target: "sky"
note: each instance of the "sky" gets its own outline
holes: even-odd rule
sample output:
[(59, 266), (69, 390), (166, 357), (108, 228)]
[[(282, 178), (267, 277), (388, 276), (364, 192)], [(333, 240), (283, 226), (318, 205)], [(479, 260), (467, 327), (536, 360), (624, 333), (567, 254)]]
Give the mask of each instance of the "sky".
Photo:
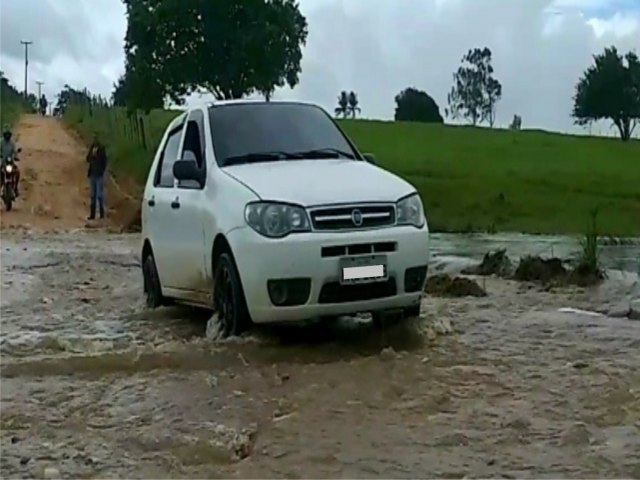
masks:
[[(277, 92), (274, 98), (312, 101), (333, 112), (340, 90), (358, 92), (363, 118), (393, 119), (395, 94), (409, 86), (424, 90), (434, 98), (443, 113), (454, 73), (467, 49), (487, 46), (492, 50), (495, 72), (503, 87), (503, 97), (498, 106), (497, 125), (507, 126), (515, 113), (522, 117), (523, 127), (579, 133), (582, 129), (573, 125), (570, 114), (575, 83), (592, 61), (592, 55), (613, 44), (623, 51), (635, 50), (640, 54), (640, 0), (300, 0), (300, 8), (309, 23), (309, 37), (304, 50), (300, 83), (294, 90), (286, 88)], [(44, 82), (43, 91), (50, 99), (66, 84), (109, 96), (118, 77), (124, 70), (123, 40), (126, 30), (125, 8), (120, 0), (0, 0), (0, 69), (18, 89), (24, 90), (24, 48), (19, 41), (28, 39), (34, 42), (29, 48), (29, 91), (37, 92), (36, 80)], [(594, 134), (616, 134), (605, 124), (598, 127)], [(190, 104), (207, 99), (191, 97)]]

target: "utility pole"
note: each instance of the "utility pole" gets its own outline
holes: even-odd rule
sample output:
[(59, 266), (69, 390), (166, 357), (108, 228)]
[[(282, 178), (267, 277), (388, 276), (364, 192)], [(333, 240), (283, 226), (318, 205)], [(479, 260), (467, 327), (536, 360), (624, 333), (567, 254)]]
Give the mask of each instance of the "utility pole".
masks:
[(44, 83), (45, 82), (39, 81), (34, 82), (38, 85), (38, 97), (36, 98), (40, 99), (41, 95), (41, 88)]
[(25, 100), (27, 99), (28, 95), (28, 72), (27, 74), (28, 68), (28, 49), (29, 45), (33, 44), (33, 41), (26, 41), (22, 40), (20, 43), (25, 46), (25, 77), (24, 81), (25, 85), (24, 86), (25, 91), (24, 92)]

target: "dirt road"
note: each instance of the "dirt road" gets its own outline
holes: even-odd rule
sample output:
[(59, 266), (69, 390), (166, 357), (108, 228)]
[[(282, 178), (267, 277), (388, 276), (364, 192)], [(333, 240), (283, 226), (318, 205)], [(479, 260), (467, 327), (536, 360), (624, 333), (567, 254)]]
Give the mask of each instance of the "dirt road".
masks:
[(86, 146), (57, 119), (35, 115), (25, 115), (15, 129), (15, 137), (18, 145), (23, 150), (20, 156), (21, 180), (21, 196), (10, 213), (0, 209), (0, 226), (4, 229), (16, 228), (41, 230), (65, 230), (89, 227), (119, 227), (125, 219), (130, 217), (136, 206), (135, 202), (109, 178), (105, 193), (108, 210), (106, 222), (87, 224), (89, 197), (88, 189), (86, 155)]
[[(218, 344), (206, 339), (207, 315), (188, 309), (145, 310), (141, 302), (138, 236), (109, 234), (103, 230), (50, 233), (5, 229), (1, 240), (0, 353), (0, 473), (2, 478), (374, 478), (532, 478), (640, 478), (640, 322), (613, 316), (618, 305), (640, 296), (638, 274), (611, 271), (604, 285), (589, 289), (570, 288), (552, 292), (532, 285), (491, 278), (482, 281), (489, 295), (482, 298), (424, 299), (422, 319), (386, 332), (375, 331), (368, 322), (347, 319), (335, 325), (253, 329), (248, 336)], [(22, 207), (46, 204), (58, 187), (56, 179), (75, 178), (75, 187), (61, 190), (82, 203), (85, 179), (82, 148), (54, 121), (28, 117), (21, 123), (21, 141), (35, 181)], [(85, 212), (56, 197), (45, 217), (28, 209), (16, 213), (41, 228), (82, 228)], [(56, 132), (60, 175), (47, 168), (34, 132)], [(434, 260), (434, 267), (455, 271), (463, 262), (451, 258), (451, 242), (434, 238), (434, 252), (445, 252)], [(561, 313), (561, 307), (573, 307), (590, 312)], [(611, 264), (617, 264), (614, 248), (609, 251)], [(625, 249), (624, 258), (638, 254)]]

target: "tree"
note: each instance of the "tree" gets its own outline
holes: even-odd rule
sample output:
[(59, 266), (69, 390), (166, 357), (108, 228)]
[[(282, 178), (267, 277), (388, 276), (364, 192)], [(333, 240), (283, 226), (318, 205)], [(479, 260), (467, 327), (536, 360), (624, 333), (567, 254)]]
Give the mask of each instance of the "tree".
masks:
[(29, 106), (32, 111), (37, 111), (39, 103), (37, 96), (33, 93), (29, 93), (27, 96), (27, 102)]
[(164, 105), (165, 92), (158, 78), (152, 78), (149, 71), (145, 71), (143, 66), (142, 72), (133, 70), (127, 61), (126, 72), (120, 76), (114, 87), (111, 97), (113, 105), (121, 107), (127, 107), (128, 112), (132, 113), (137, 109), (142, 109), (147, 113), (154, 108), (162, 108)]
[(62, 115), (68, 106), (74, 104), (79, 104), (92, 105), (93, 101), (92, 97), (86, 89), (81, 91), (73, 88), (68, 85), (65, 85), (61, 92), (57, 95), (58, 99), (55, 107)]
[(346, 118), (349, 112), (349, 96), (346, 91), (342, 91), (338, 97), (338, 105), (334, 111), (336, 117), (342, 116)]
[(168, 96), (177, 101), (185, 95), (203, 87), (218, 99), (240, 98), (256, 91), (271, 95), (275, 88), (288, 84), (292, 88), (298, 83), (303, 46), (307, 37), (307, 23), (295, 0), (182, 0), (124, 0), (127, 9), (128, 23), (125, 46), (132, 99), (144, 99), (144, 85), (150, 81), (159, 83), (153, 87), (162, 98)]
[(636, 53), (630, 52), (623, 56), (619, 54), (615, 47), (605, 48), (603, 53), (594, 56), (594, 64), (585, 71), (576, 85), (572, 115), (576, 124), (584, 126), (594, 121), (609, 119), (617, 127), (621, 139), (626, 142), (631, 138), (635, 128), (640, 122), (640, 61)]
[(454, 74), (454, 84), (451, 91), (448, 95), (448, 103), (449, 107), (447, 111), (454, 119), (463, 118), (470, 120), (473, 125), (487, 121), (493, 127), (495, 120), (496, 107), (502, 95), (502, 87), (499, 81), (493, 77), (494, 70), (491, 64), (492, 58), (492, 51), (486, 47), (482, 49), (477, 48), (469, 50), (462, 58), (462, 64)]
[(361, 110), (359, 106), (359, 101), (357, 95), (354, 91), (351, 91), (348, 95), (348, 108), (347, 106), (348, 111), (352, 117), (353, 118), (355, 118), (357, 114), (361, 112)]
[(111, 99), (114, 106), (123, 107), (127, 106), (127, 94), (125, 80), (125, 76), (121, 75), (116, 83), (113, 84), (114, 89), (112, 93)]
[(443, 123), (444, 120), (440, 113), (437, 103), (426, 92), (410, 87), (402, 91), (395, 98), (396, 106), (394, 119), (397, 121), (411, 121), (429, 123)]

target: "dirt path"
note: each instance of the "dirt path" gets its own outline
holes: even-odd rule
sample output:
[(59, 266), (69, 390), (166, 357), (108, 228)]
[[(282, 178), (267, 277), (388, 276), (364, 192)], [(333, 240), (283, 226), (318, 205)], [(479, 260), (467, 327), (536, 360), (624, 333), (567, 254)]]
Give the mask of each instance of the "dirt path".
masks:
[(89, 208), (89, 190), (86, 176), (87, 170), (85, 159), (86, 147), (77, 136), (70, 132), (59, 119), (34, 115), (24, 115), (15, 129), (17, 145), (22, 148), (20, 167), (22, 172), (21, 185), (21, 195), (11, 212), (5, 212), (3, 207), (0, 214), (0, 225), (1, 229), (22, 228), (38, 231), (49, 230), (65, 230), (89, 227), (107, 227), (118, 228), (132, 213), (136, 206), (130, 197), (120, 190), (111, 179), (107, 183), (106, 188), (107, 218), (105, 222), (88, 224), (86, 219)]

